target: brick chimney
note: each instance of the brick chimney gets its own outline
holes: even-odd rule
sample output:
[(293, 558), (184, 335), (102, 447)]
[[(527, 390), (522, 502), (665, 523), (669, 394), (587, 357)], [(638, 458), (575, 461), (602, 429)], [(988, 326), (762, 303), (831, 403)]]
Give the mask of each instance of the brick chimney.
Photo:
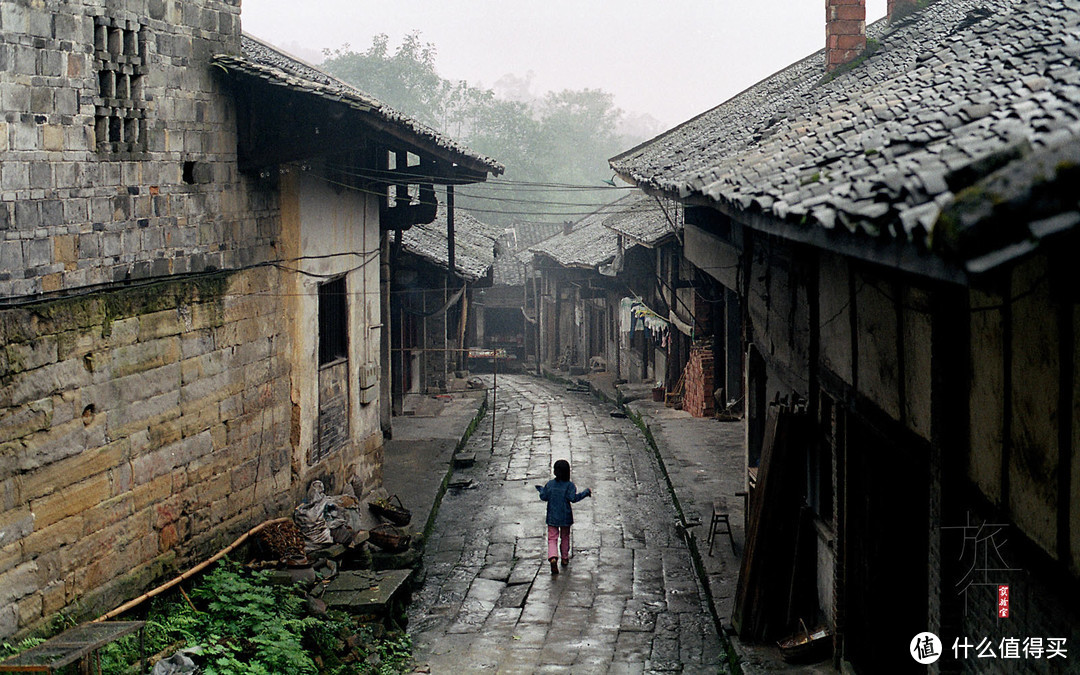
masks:
[[(830, 72), (856, 58), (866, 48), (865, 15), (866, 17), (865, 0), (826, 0), (826, 71)], [(898, 0), (890, 0), (890, 6)]]

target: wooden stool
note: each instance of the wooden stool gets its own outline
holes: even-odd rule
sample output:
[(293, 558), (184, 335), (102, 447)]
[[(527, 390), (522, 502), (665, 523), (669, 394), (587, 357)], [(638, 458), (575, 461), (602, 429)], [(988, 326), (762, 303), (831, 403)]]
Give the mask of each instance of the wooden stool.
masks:
[[(712, 556), (713, 545), (717, 534), (727, 533), (730, 541), (733, 553), (736, 552), (735, 545), (729, 519), (726, 499), (722, 497), (718, 497), (713, 502), (713, 510), (707, 540), (709, 544), (708, 555)], [(725, 531), (719, 531), (718, 527), (722, 523), (725, 527)]]

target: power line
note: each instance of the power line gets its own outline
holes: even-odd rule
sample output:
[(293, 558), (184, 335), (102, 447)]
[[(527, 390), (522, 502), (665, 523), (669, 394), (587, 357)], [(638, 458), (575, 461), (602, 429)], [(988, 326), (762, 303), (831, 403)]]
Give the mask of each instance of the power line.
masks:
[[(482, 208), (467, 206), (458, 206), (457, 210), (469, 213), (476, 213), (502, 215), (516, 215), (540, 217), (547, 216), (555, 218), (577, 217), (582, 218), (592, 215), (613, 215), (626, 213), (628, 208), (624, 205), (615, 206), (615, 201), (599, 205), (591, 211), (542, 211), (538, 210), (526, 211), (520, 211)], [(367, 189), (316, 174), (312, 174), (317, 178), (333, 185), (356, 192), (381, 197), (387, 196), (384, 192)], [(645, 205), (639, 205), (634, 209), (635, 213), (662, 213), (663, 209), (657, 206)], [(516, 202), (520, 200), (499, 200), (495, 201)], [(527, 201), (524, 203), (544, 203)], [(539, 225), (543, 221), (534, 221)]]
[[(637, 186), (614, 186), (606, 184), (600, 185), (516, 180), (492, 178), (482, 181), (467, 183), (458, 183), (459, 186), (471, 188), (488, 188), (504, 190), (514, 190), (536, 188), (540, 191), (571, 191), (575, 190), (590, 191), (637, 190)], [(365, 177), (390, 184), (401, 183), (403, 178), (413, 182), (434, 182), (446, 180), (445, 176), (399, 170), (385, 170), (331, 164), (326, 167), (360, 177)]]
[[(339, 277), (361, 269), (380, 257), (380, 251), (377, 249), (365, 252), (349, 251), (329, 254), (301, 256), (266, 261), (235, 267), (169, 276), (156, 276), (139, 279), (133, 279), (89, 285), (78, 289), (66, 289), (56, 292), (13, 298), (0, 298), (0, 309), (9, 309), (75, 298), (80, 298), (101, 293), (117, 292), (169, 283), (180, 283), (225, 274), (231, 274), (269, 267), (310, 277), (326, 279)], [(351, 268), (328, 274), (310, 272), (289, 266), (288, 263), (344, 257), (345, 256), (368, 256), (363, 262)], [(216, 294), (215, 297), (248, 297), (262, 292), (232, 294), (226, 293)], [(306, 294), (279, 293), (281, 297)]]

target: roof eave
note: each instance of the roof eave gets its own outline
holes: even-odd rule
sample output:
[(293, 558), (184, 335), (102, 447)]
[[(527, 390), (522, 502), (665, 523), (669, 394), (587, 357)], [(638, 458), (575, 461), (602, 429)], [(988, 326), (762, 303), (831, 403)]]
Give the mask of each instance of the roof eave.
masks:
[(350, 96), (344, 93), (323, 90), (315, 84), (303, 88), (291, 81), (297, 78), (272, 67), (254, 62), (242, 56), (226, 54), (214, 55), (212, 62), (234, 76), (240, 76), (261, 86), (280, 87), (302, 96), (311, 96), (345, 107), (353, 114), (359, 116), (359, 122), (374, 130), (425, 154), (451, 167), (438, 176), (436, 182), (458, 183), (479, 182), (486, 180), (488, 175), (497, 176), (504, 173), (505, 167), (496, 161), (475, 156), (444, 146), (411, 128), (406, 124), (383, 118), (379, 108), (370, 101), (362, 100), (360, 96)]

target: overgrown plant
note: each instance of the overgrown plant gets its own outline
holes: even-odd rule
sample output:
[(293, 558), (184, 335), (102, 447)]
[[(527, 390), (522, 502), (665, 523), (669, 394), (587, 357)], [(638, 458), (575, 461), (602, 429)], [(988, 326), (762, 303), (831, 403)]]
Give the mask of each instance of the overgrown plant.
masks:
[(14, 643), (4, 642), (0, 644), (0, 661), (45, 642), (44, 638), (34, 637), (27, 637), (18, 642)]
[[(332, 611), (329, 616), (310, 616), (304, 611), (305, 599), (291, 587), (271, 584), (267, 572), (251, 571), (226, 560), (219, 564), (192, 589), (189, 602), (181, 597), (155, 601), (151, 607), (144, 632), (147, 653), (168, 652), (180, 647), (197, 648), (201, 655), (203, 672), (207, 675), (275, 675), (285, 673), (301, 675), (391, 675), (408, 671), (411, 664), (411, 642), (407, 635), (387, 635), (365, 626), (356, 627), (348, 615)], [(102, 672), (115, 675), (132, 672), (131, 666), (139, 657), (138, 636), (132, 635), (102, 649)], [(360, 638), (356, 647), (345, 649), (345, 638), (355, 634)]]

